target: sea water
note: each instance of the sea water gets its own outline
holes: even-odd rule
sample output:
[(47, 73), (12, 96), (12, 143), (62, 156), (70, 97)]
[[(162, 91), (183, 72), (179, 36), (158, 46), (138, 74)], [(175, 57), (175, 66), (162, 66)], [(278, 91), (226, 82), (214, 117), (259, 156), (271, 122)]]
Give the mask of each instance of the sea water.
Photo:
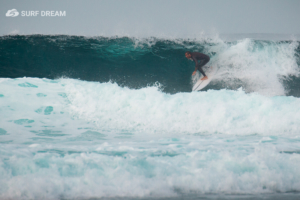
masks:
[[(118, 38), (33, 35), (29, 36), (2, 36), (0, 54), (0, 199), (284, 199), (300, 199), (300, 97), (299, 59), (300, 48), (298, 40), (263, 40), (247, 38), (228, 41), (219, 38), (202, 40), (153, 38)], [(212, 58), (209, 64), (219, 68), (214, 80), (201, 92), (192, 92), (193, 80), (191, 74), (195, 65), (184, 57), (184, 51), (199, 51), (207, 54)]]

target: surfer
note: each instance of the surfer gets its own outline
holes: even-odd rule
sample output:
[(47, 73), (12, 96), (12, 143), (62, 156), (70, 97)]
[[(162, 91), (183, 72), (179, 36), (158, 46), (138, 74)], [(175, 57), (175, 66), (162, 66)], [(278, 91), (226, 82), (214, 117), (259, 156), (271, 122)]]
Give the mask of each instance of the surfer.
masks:
[[(195, 75), (198, 69), (201, 73), (202, 73), (204, 77), (200, 80), (204, 80), (208, 79), (208, 78), (204, 72), (202, 68), (203, 66), (209, 62), (210, 58), (209, 56), (198, 52), (192, 52), (189, 51), (185, 52), (185, 57), (194, 61), (195, 63), (195, 70), (192, 75)], [(198, 60), (200, 61), (198, 64)]]

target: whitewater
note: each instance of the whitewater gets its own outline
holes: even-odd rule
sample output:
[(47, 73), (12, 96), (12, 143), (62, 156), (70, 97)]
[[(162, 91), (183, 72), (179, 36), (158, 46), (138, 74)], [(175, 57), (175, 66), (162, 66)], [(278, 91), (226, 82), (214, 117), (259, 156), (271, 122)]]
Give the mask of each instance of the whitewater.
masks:
[[(300, 45), (298, 40), (281, 40), (244, 38), (229, 41), (218, 38), (186, 39), (107, 37), (58, 36), (36, 35), (22, 36), (17, 35), (0, 37), (0, 152), (0, 199), (238, 199), (299, 199), (300, 189), (300, 91), (299, 64)], [(191, 92), (194, 79), (191, 75), (195, 65), (184, 57), (184, 51), (199, 51), (207, 54), (212, 58), (208, 64), (219, 68), (214, 80), (201, 92)]]

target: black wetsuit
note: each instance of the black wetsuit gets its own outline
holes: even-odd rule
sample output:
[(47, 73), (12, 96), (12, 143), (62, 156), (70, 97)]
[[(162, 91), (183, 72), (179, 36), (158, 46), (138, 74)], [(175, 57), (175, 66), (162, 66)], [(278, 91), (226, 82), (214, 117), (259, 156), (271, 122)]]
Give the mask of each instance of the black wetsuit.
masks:
[[(203, 75), (204, 76), (206, 76), (203, 70), (202, 69), (203, 66), (209, 62), (210, 58), (210, 57), (204, 54), (196, 52), (192, 52), (191, 54), (191, 58), (195, 63), (195, 70), (199, 70)], [(200, 61), (198, 64), (198, 60)]]

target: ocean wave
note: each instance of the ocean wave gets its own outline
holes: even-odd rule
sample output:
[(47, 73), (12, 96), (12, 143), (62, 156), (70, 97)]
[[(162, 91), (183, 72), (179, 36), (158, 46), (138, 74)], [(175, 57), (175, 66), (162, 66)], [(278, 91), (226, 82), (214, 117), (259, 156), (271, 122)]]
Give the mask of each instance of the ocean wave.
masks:
[(17, 35), (13, 36), (4, 36), (0, 38), (0, 44), (5, 47), (0, 50), (2, 57), (0, 61), (0, 76), (4, 78), (33, 77), (56, 79), (63, 76), (76, 79), (103, 82), (114, 81), (119, 85), (135, 89), (143, 88), (158, 82), (163, 86), (163, 91), (167, 93), (190, 92), (192, 87), (191, 74), (195, 65), (184, 57), (184, 52), (188, 50), (202, 52), (210, 56), (212, 60), (207, 64), (218, 67), (218, 73), (206, 90), (212, 89), (216, 90), (227, 89), (235, 90), (241, 87), (247, 92), (257, 92), (266, 96), (287, 95), (300, 96), (299, 89), (299, 55), (300, 51), (299, 42), (295, 40), (278, 41), (270, 40), (258, 40), (246, 38), (228, 42), (217, 37), (203, 37), (199, 39), (159, 38), (146, 38), (109, 37), (52, 36), (36, 35), (22, 36)]

